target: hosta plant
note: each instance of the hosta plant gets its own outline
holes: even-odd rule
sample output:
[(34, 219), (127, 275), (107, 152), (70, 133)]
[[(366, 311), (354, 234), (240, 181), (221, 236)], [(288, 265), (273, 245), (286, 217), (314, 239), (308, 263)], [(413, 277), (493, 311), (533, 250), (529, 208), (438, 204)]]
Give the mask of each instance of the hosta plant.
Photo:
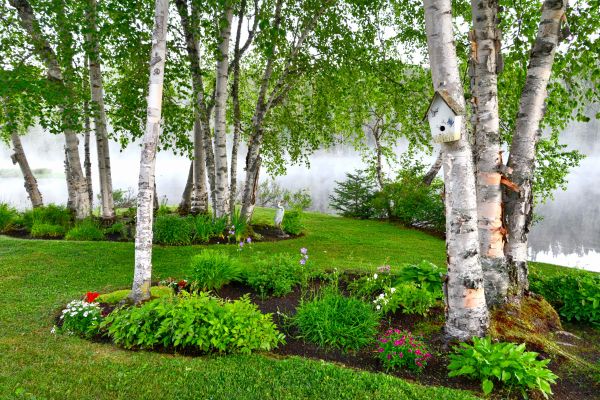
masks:
[(456, 353), (450, 355), (449, 377), (464, 375), (481, 381), (483, 391), (487, 396), (494, 388), (494, 381), (505, 385), (518, 387), (526, 398), (526, 390), (538, 390), (546, 398), (552, 393), (551, 384), (555, 383), (558, 377), (546, 367), (551, 360), (537, 360), (538, 353), (525, 351), (525, 344), (517, 345), (513, 343), (493, 343), (489, 337), (482, 338), (473, 337), (473, 344), (461, 343), (459, 347), (455, 347)]

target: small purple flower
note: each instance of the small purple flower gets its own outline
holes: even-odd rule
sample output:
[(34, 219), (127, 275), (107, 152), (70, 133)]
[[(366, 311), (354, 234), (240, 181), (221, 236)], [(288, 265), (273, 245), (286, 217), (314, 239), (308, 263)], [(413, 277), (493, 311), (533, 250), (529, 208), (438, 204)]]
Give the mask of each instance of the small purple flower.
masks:
[(380, 347), (379, 349), (378, 347), (378, 352), (380, 352), (380, 353), (384, 351), (384, 348)]
[(244, 242), (242, 241), (240, 242), (239, 243), (239, 247), (242, 248), (243, 248), (244, 244)]
[(303, 257), (304, 259), (308, 259), (308, 255), (304, 255)]
[(302, 258), (300, 261), (300, 263), (301, 265), (305, 265), (306, 263), (306, 259)]
[(301, 254), (306, 255), (308, 250), (306, 249), (308, 248), (304, 248), (304, 247), (300, 249)]
[(249, 242), (249, 245), (252, 241), (251, 237), (248, 237), (246, 240), (248, 244)]

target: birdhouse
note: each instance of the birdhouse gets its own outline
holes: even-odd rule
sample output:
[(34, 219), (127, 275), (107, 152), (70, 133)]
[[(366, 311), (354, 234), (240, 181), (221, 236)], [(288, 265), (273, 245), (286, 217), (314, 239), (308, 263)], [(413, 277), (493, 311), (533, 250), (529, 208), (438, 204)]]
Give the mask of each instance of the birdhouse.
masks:
[(443, 143), (455, 141), (460, 139), (461, 131), (464, 115), (464, 111), (462, 107), (454, 101), (450, 95), (444, 91), (436, 91), (425, 116), (429, 122), (432, 137), (434, 142), (439, 143)]

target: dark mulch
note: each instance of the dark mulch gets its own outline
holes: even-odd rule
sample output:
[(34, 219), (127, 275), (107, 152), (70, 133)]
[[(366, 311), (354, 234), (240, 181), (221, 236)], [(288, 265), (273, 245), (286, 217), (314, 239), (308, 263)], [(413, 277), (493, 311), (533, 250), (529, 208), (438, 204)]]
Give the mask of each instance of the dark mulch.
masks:
[[(326, 282), (316, 280), (312, 284), (308, 291), (304, 292), (299, 288), (284, 297), (262, 297), (254, 292), (250, 287), (239, 283), (230, 284), (220, 289), (216, 294), (225, 299), (235, 300), (247, 294), (263, 313), (273, 313), (274, 321), (286, 335), (286, 344), (272, 351), (269, 355), (276, 358), (294, 355), (341, 364), (347, 367), (379, 373), (386, 373), (375, 356), (375, 347), (366, 348), (357, 352), (343, 352), (339, 350), (323, 348), (298, 338), (298, 331), (288, 323), (289, 317), (293, 315), (302, 298), (307, 296)], [(407, 370), (388, 372), (392, 375), (417, 383), (425, 385), (442, 386), (473, 391), (482, 396), (479, 383), (464, 377), (449, 378), (447, 374), (448, 356), (451, 349), (442, 332), (445, 311), (441, 307), (433, 310), (428, 317), (396, 313), (383, 320), (379, 329), (382, 334), (389, 328), (406, 329), (423, 338), (433, 356), (426, 367), (420, 375)], [(573, 368), (565, 359), (555, 357), (549, 366), (560, 378), (557, 384), (552, 386), (555, 399), (600, 399), (600, 384), (591, 376)], [(586, 341), (600, 340), (600, 330), (568, 324), (567, 329), (574, 331), (577, 336), (564, 335), (557, 339), (566, 346), (579, 346), (585, 359), (593, 363), (600, 362), (600, 353), (597, 346), (586, 346)], [(523, 398), (519, 390), (495, 389), (490, 399), (519, 399)], [(166, 348), (152, 349), (161, 353), (177, 353), (190, 356), (206, 355), (197, 351)], [(114, 307), (107, 304), (101, 304), (104, 312), (110, 312)], [(108, 343), (107, 337), (96, 337), (94, 341)], [(539, 393), (531, 393), (530, 399), (543, 399)], [(340, 281), (340, 289), (345, 292), (345, 281), (351, 280)], [(547, 358), (548, 354), (541, 353), (539, 358)]]

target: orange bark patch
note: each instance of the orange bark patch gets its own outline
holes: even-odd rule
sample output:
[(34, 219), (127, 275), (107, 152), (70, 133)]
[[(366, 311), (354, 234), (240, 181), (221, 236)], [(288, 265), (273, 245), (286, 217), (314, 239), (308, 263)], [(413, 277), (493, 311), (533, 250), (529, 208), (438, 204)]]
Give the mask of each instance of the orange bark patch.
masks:
[(485, 298), (484, 291), (483, 287), (478, 289), (466, 289), (464, 308), (475, 308), (480, 306), (484, 304)]
[(499, 185), (501, 182), (501, 174), (497, 172), (480, 172), (478, 175), (479, 182), (485, 185)]
[(503, 176), (501, 179), (501, 183), (510, 189), (516, 192), (518, 192), (520, 191), (520, 187), (518, 185), (511, 181), (507, 178)]

